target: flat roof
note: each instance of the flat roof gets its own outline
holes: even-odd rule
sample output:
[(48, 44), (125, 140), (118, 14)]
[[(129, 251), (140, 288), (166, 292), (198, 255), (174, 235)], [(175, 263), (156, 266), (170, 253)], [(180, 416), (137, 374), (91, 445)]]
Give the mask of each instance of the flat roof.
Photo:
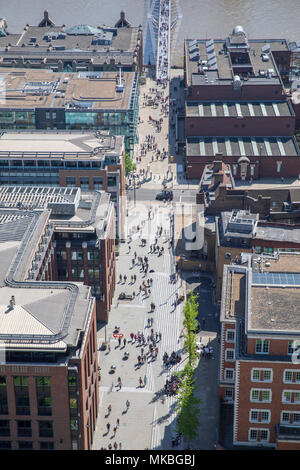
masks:
[(48, 157), (68, 159), (72, 156), (77, 159), (102, 159), (106, 155), (112, 154), (118, 156), (122, 154), (124, 145), (124, 136), (114, 136), (104, 132), (99, 131), (95, 132), (90, 132), (42, 131), (24, 131), (20, 132), (14, 131), (3, 131), (0, 136), (0, 158), (14, 158), (18, 157), (37, 158), (43, 158)]
[[(77, 32), (84, 32), (84, 28), (88, 34), (71, 34), (73, 30), (76, 33), (76, 26), (67, 28), (61, 25), (53, 26), (27, 26), (22, 34), (10, 34), (1, 39), (0, 45), (4, 47), (9, 45), (9, 50), (17, 46), (22, 47), (22, 50), (29, 51), (31, 50), (37, 52), (37, 46), (44, 46), (48, 48), (51, 42), (52, 47), (63, 47), (67, 50), (78, 49), (92, 52), (93, 50), (100, 51), (106, 51), (109, 47), (111, 50), (134, 51), (137, 43), (139, 27), (133, 26), (122, 28), (109, 27), (104, 25), (95, 27), (87, 25), (81, 25), (77, 26)], [(102, 35), (104, 40), (106, 39), (110, 41), (110, 44), (98, 44), (93, 40), (98, 34)], [(50, 35), (51, 40), (49, 42), (45, 36)], [(59, 37), (56, 33), (63, 33)]]
[(285, 136), (279, 137), (271, 136), (261, 137), (257, 136), (245, 137), (223, 137), (219, 136), (213, 137), (187, 137), (186, 142), (186, 156), (210, 156), (219, 153), (225, 156), (248, 157), (258, 157), (279, 156), (283, 157), (288, 156), (300, 156), (299, 150), (294, 138)]
[[(252, 70), (250, 75), (249, 73), (246, 81), (242, 80), (243, 87), (258, 84), (262, 85), (275, 84), (281, 84), (280, 79), (277, 73), (277, 68), (271, 51), (278, 51), (289, 50), (287, 41), (283, 39), (246, 39), (246, 43), (238, 45), (232, 51), (233, 55), (241, 51), (247, 59), (245, 62), (241, 61), (236, 63), (231, 62), (229, 51), (225, 48), (229, 46), (229, 38), (224, 39), (213, 39), (209, 40), (205, 39), (186, 39), (184, 43), (186, 54), (186, 59), (188, 83), (191, 85), (214, 85), (231, 83), (234, 75), (240, 75), (234, 71), (235, 67), (242, 71)], [(272, 69), (272, 74), (267, 73)]]
[(123, 91), (117, 91), (117, 85), (119, 78), (119, 72), (75, 72), (55, 72), (44, 69), (20, 69), (0, 67), (1, 94), (0, 109), (26, 109), (33, 110), (37, 108), (63, 108), (67, 111), (97, 111), (106, 110), (127, 111), (131, 106), (131, 98), (136, 76), (135, 72), (122, 72), (122, 79)]
[[(52, 232), (49, 226), (49, 210), (34, 210), (8, 209), (0, 208), (0, 252), (1, 256), (0, 273), (0, 348), (27, 350), (38, 350), (65, 351), (68, 345), (77, 346), (80, 328), (84, 330), (93, 300), (89, 296), (90, 288), (79, 283), (38, 281), (28, 279), (28, 269), (43, 237), (51, 236)], [(10, 300), (14, 297), (15, 305), (11, 309)], [(48, 229), (50, 230), (50, 234), (46, 235)]]
[(292, 330), (299, 332), (300, 328), (299, 319), (300, 293), (300, 287), (276, 287), (270, 286), (266, 287), (252, 286), (251, 289), (251, 313), (248, 319), (248, 330), (274, 330), (281, 331)]
[(262, 226), (258, 225), (256, 231), (255, 237), (253, 241), (254, 243), (258, 239), (273, 241), (277, 241), (286, 242), (296, 243), (300, 244), (300, 227), (279, 227), (275, 225), (264, 225)]
[(186, 101), (186, 116), (209, 117), (278, 117), (294, 116), (294, 113), (287, 101), (281, 101), (248, 101), (244, 102), (224, 101), (209, 102), (205, 101)]

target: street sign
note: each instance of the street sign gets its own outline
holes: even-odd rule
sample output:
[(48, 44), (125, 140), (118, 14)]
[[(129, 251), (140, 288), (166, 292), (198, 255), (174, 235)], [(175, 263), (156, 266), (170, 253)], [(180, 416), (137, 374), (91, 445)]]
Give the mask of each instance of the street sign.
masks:
[(122, 338), (123, 338), (124, 335), (122, 333), (118, 334), (120, 333), (114, 333), (113, 336), (115, 338), (119, 338), (117, 337)]

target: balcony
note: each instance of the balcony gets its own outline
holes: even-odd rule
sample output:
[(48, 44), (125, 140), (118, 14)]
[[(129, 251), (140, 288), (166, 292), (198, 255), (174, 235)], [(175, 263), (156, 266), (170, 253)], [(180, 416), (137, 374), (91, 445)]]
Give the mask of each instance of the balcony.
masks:
[(286, 440), (284, 441), (290, 440), (294, 440), (292, 441), (299, 440), (300, 442), (300, 426), (289, 426), (279, 425), (279, 424), (275, 426), (276, 438), (278, 440)]

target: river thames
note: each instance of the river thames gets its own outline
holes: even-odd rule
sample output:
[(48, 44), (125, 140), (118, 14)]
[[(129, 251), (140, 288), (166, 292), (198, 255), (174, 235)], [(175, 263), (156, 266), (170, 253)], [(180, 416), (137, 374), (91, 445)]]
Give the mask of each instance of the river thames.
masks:
[[(183, 39), (188, 38), (223, 38), (230, 33), (236, 25), (241, 24), (250, 38), (285, 38), (289, 40), (300, 40), (299, 20), (300, 16), (300, 0), (177, 0), (181, 15), (174, 39), (174, 56), (183, 55)], [(7, 20), (9, 32), (20, 33), (26, 24), (35, 25), (42, 19), (44, 10), (48, 9), (50, 18), (58, 25), (64, 24), (68, 26), (76, 24), (88, 24), (96, 26), (104, 24), (112, 25), (118, 20), (121, 9), (125, 11), (127, 19), (135, 26), (141, 24), (145, 28), (150, 0), (11, 0), (0, 0), (0, 15)]]

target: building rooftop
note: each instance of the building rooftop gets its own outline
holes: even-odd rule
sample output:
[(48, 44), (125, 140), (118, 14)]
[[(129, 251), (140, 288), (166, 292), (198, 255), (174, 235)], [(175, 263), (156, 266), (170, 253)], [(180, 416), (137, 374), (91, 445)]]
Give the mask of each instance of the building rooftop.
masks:
[(124, 136), (116, 136), (110, 135), (108, 131), (85, 132), (47, 131), (41, 131), (5, 131), (0, 134), (0, 158), (15, 158), (19, 157), (36, 158), (70, 159), (72, 157), (78, 159), (100, 160), (113, 156), (118, 157), (122, 154), (124, 147)]
[[(108, 193), (97, 191), (82, 192), (79, 188), (16, 187), (2, 186), (0, 190), (0, 252), (1, 256), (0, 273), (0, 294), (2, 301), (0, 308), (0, 342), (5, 344), (5, 348), (34, 350), (41, 349), (65, 352), (68, 346), (74, 346), (78, 344), (80, 332), (84, 330), (94, 301), (90, 296), (90, 288), (79, 283), (38, 281), (35, 280), (54, 230), (65, 231), (92, 231), (98, 239), (105, 235), (108, 217), (112, 214), (113, 206)], [(10, 305), (10, 301), (14, 296), (15, 302), (14, 308)]]
[(251, 314), (249, 315), (248, 326), (248, 330), (277, 330), (281, 331), (292, 330), (300, 331), (299, 318), (300, 292), (300, 286), (291, 288), (287, 287), (277, 287), (269, 286), (261, 287), (252, 285), (251, 292)]
[[(67, 282), (52, 282), (29, 280), (27, 278), (28, 269), (37, 248), (46, 238), (51, 236), (53, 229), (49, 223), (50, 212), (46, 210), (37, 210), (33, 211), (16, 209), (6, 209), (0, 208), (0, 246), (1, 258), (0, 281), (0, 294), (2, 301), (0, 307), (0, 339), (2, 348), (29, 350), (44, 349), (65, 352), (68, 346), (77, 346), (80, 330), (84, 329), (93, 301), (89, 295), (89, 287), (79, 284)], [(10, 303), (14, 299), (13, 305)]]
[(209, 156), (218, 154), (222, 154), (223, 156), (250, 157), (287, 156), (299, 156), (300, 154), (297, 144), (294, 137), (276, 137), (258, 137), (253, 136), (249, 137), (187, 137), (186, 142), (186, 156)]
[[(280, 80), (275, 62), (271, 51), (288, 51), (289, 47), (286, 39), (249, 39), (244, 31), (242, 30), (230, 35), (225, 39), (196, 39), (194, 40), (186, 39), (185, 43), (187, 74), (188, 85), (215, 85), (234, 82), (234, 86), (241, 87), (255, 84), (266, 85), (270, 83), (280, 84)], [(239, 77), (235, 80), (234, 81), (234, 77)]]
[(116, 72), (91, 72), (63, 73), (42, 69), (17, 69), (11, 68), (9, 69), (1, 67), (0, 72), (1, 94), (1, 100), (0, 107), (14, 109), (57, 108), (62, 108), (85, 111), (93, 111), (110, 109), (123, 111), (127, 111), (131, 106), (131, 98), (135, 77), (135, 73), (131, 72), (122, 72), (122, 91), (117, 91), (117, 85), (119, 81), (119, 74)]
[(270, 224), (260, 226), (259, 223), (256, 230), (255, 239), (285, 242), (300, 243), (300, 227), (290, 226), (284, 226), (282, 227)]
[(270, 101), (266, 102), (255, 101), (251, 102), (249, 101), (245, 102), (223, 101), (212, 102), (198, 101), (186, 101), (186, 116), (209, 117), (280, 117), (293, 116), (294, 114), (293, 110), (288, 101), (278, 101), (274, 102)]
[(221, 304), (221, 319), (228, 321), (237, 317), (245, 319), (245, 331), (249, 333), (254, 332), (267, 332), (277, 334), (284, 334), (288, 332), (300, 333), (299, 318), (298, 314), (300, 302), (300, 253), (280, 253), (275, 256), (262, 255), (263, 256), (246, 253), (241, 263), (224, 266), (222, 299)]
[(11, 63), (17, 58), (21, 56), (25, 60), (32, 60), (38, 63), (51, 63), (51, 58), (60, 59), (65, 60), (69, 58), (78, 59), (83, 58), (104, 63), (109, 63), (111, 59), (117, 59), (116, 63), (120, 62), (120, 65), (131, 65), (136, 59), (136, 49), (140, 44), (140, 27), (126, 27), (122, 28), (110, 27), (104, 25), (95, 27), (90, 25), (81, 24), (66, 28), (65, 26), (26, 26), (22, 34), (8, 34), (4, 37), (0, 37), (0, 64)]

